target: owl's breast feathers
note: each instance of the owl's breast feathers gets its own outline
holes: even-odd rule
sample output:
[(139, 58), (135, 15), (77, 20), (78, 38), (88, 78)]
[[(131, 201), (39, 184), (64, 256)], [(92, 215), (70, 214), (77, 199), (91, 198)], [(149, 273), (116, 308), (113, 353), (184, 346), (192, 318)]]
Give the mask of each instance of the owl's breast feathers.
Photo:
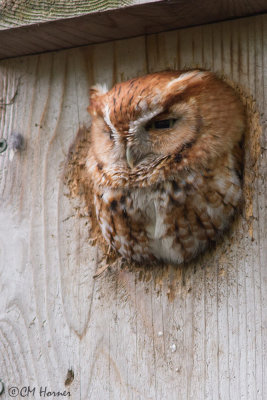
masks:
[(108, 243), (124, 257), (139, 262), (158, 259), (166, 262), (179, 263), (190, 260), (205, 248), (211, 241), (215, 241), (228, 225), (240, 200), (241, 194), (240, 181), (236, 172), (233, 157), (227, 157), (213, 170), (192, 171), (182, 178), (164, 181), (146, 188), (114, 189), (96, 186), (95, 203), (98, 219), (104, 236)]

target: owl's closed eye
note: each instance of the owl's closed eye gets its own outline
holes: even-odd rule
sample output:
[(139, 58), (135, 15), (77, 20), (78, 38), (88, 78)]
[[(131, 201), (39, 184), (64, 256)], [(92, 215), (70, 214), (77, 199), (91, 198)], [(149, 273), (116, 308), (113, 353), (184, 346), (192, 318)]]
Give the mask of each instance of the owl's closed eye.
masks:
[(229, 224), (241, 197), (241, 187), (239, 165), (237, 161), (238, 146), (243, 134), (245, 122), (243, 106), (231, 87), (207, 71), (195, 70), (191, 71), (167, 71), (148, 75), (117, 84), (109, 92), (97, 87), (92, 88), (91, 93), (89, 111), (92, 117), (91, 133), (92, 143), (86, 165), (88, 175), (94, 183), (94, 203), (99, 224), (106, 240), (122, 257), (139, 262), (153, 260), (161, 260), (166, 262), (179, 263), (190, 260), (207, 247)]

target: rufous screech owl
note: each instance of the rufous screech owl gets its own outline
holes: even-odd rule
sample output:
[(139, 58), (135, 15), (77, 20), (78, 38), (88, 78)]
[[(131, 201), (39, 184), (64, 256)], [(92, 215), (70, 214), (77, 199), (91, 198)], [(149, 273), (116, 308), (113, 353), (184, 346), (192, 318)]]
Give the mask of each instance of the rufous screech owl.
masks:
[(90, 103), (88, 110), (92, 118), (90, 133), (91, 137), (91, 145), (86, 162), (86, 172), (93, 183), (94, 191), (94, 203), (97, 219), (104, 237), (108, 244), (124, 258), (137, 262), (163, 261), (178, 264), (188, 261), (200, 253), (228, 227), (241, 197), (240, 164), (240, 142), (245, 126), (245, 118), (243, 106), (233, 89), (211, 72), (200, 70), (166, 71), (150, 74), (117, 84), (109, 91), (99, 85), (92, 88), (90, 92)]

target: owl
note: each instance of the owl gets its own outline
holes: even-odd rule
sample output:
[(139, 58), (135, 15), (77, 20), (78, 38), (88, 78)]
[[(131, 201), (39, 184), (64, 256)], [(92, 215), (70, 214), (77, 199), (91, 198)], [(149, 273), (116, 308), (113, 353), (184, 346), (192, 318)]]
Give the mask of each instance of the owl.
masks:
[(240, 142), (245, 126), (244, 109), (240, 100), (230, 86), (210, 72), (202, 70), (191, 70), (187, 71), (166, 71), (150, 74), (117, 84), (109, 91), (104, 87), (97, 85), (90, 90), (90, 103), (88, 110), (92, 119), (90, 132), (91, 144), (86, 160), (86, 175), (93, 183), (95, 212), (103, 235), (108, 244), (125, 259), (139, 263), (158, 261), (176, 264), (184, 263), (194, 258), (216, 240), (229, 225), (241, 198), (241, 152)]

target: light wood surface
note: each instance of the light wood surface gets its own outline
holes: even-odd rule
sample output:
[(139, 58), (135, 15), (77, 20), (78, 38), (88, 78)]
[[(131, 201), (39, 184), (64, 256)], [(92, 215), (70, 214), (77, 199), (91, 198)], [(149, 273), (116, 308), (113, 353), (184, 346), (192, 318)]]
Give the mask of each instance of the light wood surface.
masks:
[[(267, 398), (266, 355), (267, 258), (266, 253), (266, 178), (267, 62), (266, 55), (267, 17), (260, 16), (245, 19), (96, 45), (65, 51), (2, 61), (0, 65), (0, 136), (9, 139), (20, 132), (26, 140), (26, 149), (12, 154), (10, 146), (0, 157), (0, 377), (5, 385), (5, 393), (0, 398), (9, 399), (8, 386), (45, 388), (56, 391), (70, 391), (72, 399), (205, 400), (263, 400)], [(98, 82), (111, 85), (118, 81), (165, 68), (182, 68), (200, 66), (225, 75), (255, 98), (263, 133), (260, 139), (256, 119), (251, 123), (252, 134), (246, 138), (245, 195), (244, 209), (230, 233), (211, 251), (187, 267), (148, 270), (126, 267), (121, 271), (110, 271), (93, 280), (101, 254), (88, 238), (89, 218), (78, 198), (68, 198), (68, 189), (63, 182), (63, 174), (69, 148), (79, 128), (90, 123), (87, 111), (89, 86)], [(248, 106), (253, 116), (253, 104), (248, 101)]]
[(230, 19), (254, 15), (267, 12), (267, 4), (266, 0), (184, 0), (65, 0), (1, 0), (0, 5), (0, 59), (44, 52), (109, 41), (119, 39), (154, 33)]

